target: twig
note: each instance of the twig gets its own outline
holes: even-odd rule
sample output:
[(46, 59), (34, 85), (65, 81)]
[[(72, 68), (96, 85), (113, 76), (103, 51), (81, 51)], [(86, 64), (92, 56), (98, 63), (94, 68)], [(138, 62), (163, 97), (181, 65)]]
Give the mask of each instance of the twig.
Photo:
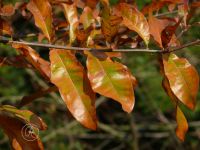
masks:
[(39, 47), (52, 48), (61, 49), (70, 50), (87, 51), (93, 51), (110, 52), (138, 52), (155, 53), (168, 53), (180, 50), (187, 47), (195, 45), (199, 45), (200, 44), (200, 40), (198, 39), (189, 43), (183, 45), (170, 50), (161, 50), (143, 49), (120, 49), (102, 48), (94, 48), (78, 47), (74, 47), (64, 46), (48, 44), (38, 43), (22, 41), (15, 41), (11, 40), (8, 38), (1, 36), (0, 37), (0, 43), (5, 43), (14, 44), (12, 43), (18, 44), (22, 44), (26, 45)]

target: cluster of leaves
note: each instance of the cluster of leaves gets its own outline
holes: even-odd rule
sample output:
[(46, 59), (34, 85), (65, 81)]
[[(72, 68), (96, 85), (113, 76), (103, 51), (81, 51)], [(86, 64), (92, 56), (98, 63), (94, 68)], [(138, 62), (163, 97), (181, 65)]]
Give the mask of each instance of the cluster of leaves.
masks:
[[(136, 78), (131, 73), (127, 67), (119, 62), (122, 54), (118, 52), (105, 52), (104, 49), (131, 48), (136, 48), (148, 47), (150, 42), (160, 48), (164, 52), (159, 54), (160, 69), (163, 77), (163, 87), (171, 99), (175, 107), (177, 124), (176, 133), (179, 139), (183, 141), (188, 128), (188, 123), (180, 107), (183, 104), (190, 109), (194, 110), (196, 102), (196, 97), (199, 86), (199, 75), (193, 66), (184, 58), (180, 58), (172, 52), (168, 52), (174, 47), (182, 47), (176, 32), (180, 27), (183, 31), (190, 27), (189, 22), (195, 10), (200, 6), (200, 2), (195, 2), (191, 4), (186, 0), (164, 0), (154, 1), (139, 11), (134, 1), (124, 0), (65, 0), (31, 0), (27, 4), (26, 2), (16, 3), (14, 6), (10, 4), (2, 6), (0, 12), (0, 35), (4, 36), (7, 35), (16, 38), (10, 19), (15, 17), (18, 12), (28, 20), (33, 16), (35, 24), (41, 32), (38, 35), (38, 41), (43, 41), (47, 39), (49, 43), (60, 45), (82, 47), (92, 48), (94, 51), (81, 51), (78, 47), (76, 51), (71, 51), (62, 49), (50, 48), (50, 62), (44, 59), (33, 49), (25, 44), (10, 42), (7, 43), (12, 45), (12, 47), (16, 49), (20, 55), (15, 58), (0, 58), (0, 66), (6, 65), (10, 65), (35, 69), (43, 76), (46, 81), (55, 85), (47, 90), (25, 98), (21, 102), (21, 107), (34, 99), (49, 92), (59, 90), (61, 96), (67, 107), (76, 120), (86, 127), (95, 130), (97, 127), (97, 120), (95, 106), (95, 99), (96, 93), (110, 98), (120, 103), (124, 111), (130, 113), (133, 109), (135, 103), (134, 90), (137, 84)], [(16, 109), (9, 106), (1, 106), (0, 111), (0, 125), (8, 135), (11, 140), (13, 149), (24, 148), (28, 147), (33, 150), (37, 145), (37, 149), (44, 149), (38, 138), (36, 143), (27, 143), (20, 136), (20, 130), (25, 123), (42, 124), (38, 129), (45, 129), (46, 127), (42, 121), (31, 120), (33, 114), (30, 112)], [(165, 15), (157, 14), (166, 6), (170, 14), (176, 9), (178, 9), (178, 15), (171, 17)], [(54, 10), (55, 7), (64, 13), (65, 19), (58, 16), (58, 12)], [(86, 61), (78, 61), (77, 54), (86, 59)], [(10, 124), (16, 124), (14, 129)], [(63, 33), (60, 37), (60, 32)]]

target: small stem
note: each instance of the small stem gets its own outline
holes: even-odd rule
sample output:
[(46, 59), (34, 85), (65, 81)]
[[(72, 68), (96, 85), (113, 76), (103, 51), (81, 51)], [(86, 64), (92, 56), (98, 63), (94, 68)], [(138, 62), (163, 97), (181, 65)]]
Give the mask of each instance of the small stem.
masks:
[(155, 53), (169, 53), (180, 50), (187, 47), (195, 45), (199, 45), (200, 43), (200, 39), (198, 39), (189, 43), (183, 45), (172, 49), (170, 50), (162, 50), (144, 49), (113, 49), (113, 50), (110, 48), (94, 48), (78, 47), (74, 47), (64, 46), (48, 44), (38, 43), (22, 41), (14, 41), (2, 36), (0, 36), (0, 43), (18, 44), (22, 44), (32, 46), (42, 47), (49, 48), (61, 49), (70, 50), (87, 51), (93, 51), (110, 52), (138, 52)]

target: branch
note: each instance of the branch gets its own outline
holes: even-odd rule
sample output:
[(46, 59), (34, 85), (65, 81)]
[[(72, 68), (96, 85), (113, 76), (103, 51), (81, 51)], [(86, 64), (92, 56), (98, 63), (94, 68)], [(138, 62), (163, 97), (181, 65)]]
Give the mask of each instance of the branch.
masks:
[(70, 50), (87, 51), (93, 51), (110, 52), (138, 52), (155, 53), (169, 53), (180, 50), (184, 48), (200, 44), (200, 39), (197, 39), (197, 40), (172, 49), (161, 50), (145, 49), (120, 49), (102, 48), (94, 48), (78, 47), (74, 47), (64, 46), (48, 44), (38, 43), (33, 42), (19, 41), (10, 40), (9, 38), (2, 36), (0, 36), (0, 43), (5, 43), (14, 44), (12, 43), (18, 44), (22, 44), (32, 46), (41, 47), (50, 48), (61, 49)]

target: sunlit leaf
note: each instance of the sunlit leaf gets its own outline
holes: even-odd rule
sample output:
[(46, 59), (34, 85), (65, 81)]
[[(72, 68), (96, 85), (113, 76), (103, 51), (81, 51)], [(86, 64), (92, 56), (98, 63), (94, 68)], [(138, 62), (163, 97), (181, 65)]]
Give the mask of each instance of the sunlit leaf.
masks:
[(193, 109), (194, 109), (196, 102), (196, 98), (199, 86), (199, 76), (196, 70), (187, 60), (183, 58), (179, 58), (174, 54), (170, 53), (172, 54), (167, 54), (163, 55), (163, 68), (164, 74), (169, 82), (170, 88), (171, 90), (177, 98), (179, 100), (187, 106), (188, 108)]
[(78, 15), (76, 6), (74, 4), (70, 5), (63, 3), (62, 4), (64, 11), (65, 16), (68, 21), (70, 25), (70, 43), (73, 43), (75, 41), (76, 37), (76, 30), (78, 26), (79, 22), (78, 19)]
[(108, 58), (101, 60), (97, 58), (90, 53), (87, 53), (88, 57), (87, 59), (88, 77), (91, 83), (93, 90), (98, 93), (107, 97), (111, 98), (115, 100), (121, 104), (124, 111), (129, 112), (131, 112), (134, 106), (135, 100), (134, 96), (132, 75), (130, 73), (127, 67), (117, 62), (114, 62)]
[(53, 27), (52, 22), (53, 21), (52, 16), (52, 9), (50, 3), (49, 4), (48, 0), (30, 0), (30, 1), (27, 6), (27, 8), (33, 15), (35, 20), (35, 24), (36, 24), (38, 28), (40, 28), (46, 37), (51, 42), (54, 35)]
[(95, 102), (95, 95), (91, 89), (90, 85), (85, 73), (84, 69), (80, 63), (78, 61), (75, 56), (75, 55), (70, 52), (65, 50), (60, 50), (54, 49), (50, 51), (51, 69), (51, 81), (57, 86), (64, 101), (69, 110), (76, 119), (77, 120), (86, 127), (92, 129), (96, 129), (96, 112), (94, 104)]
[(82, 23), (84, 28), (85, 29), (87, 29), (93, 22), (94, 24), (93, 14), (91, 13), (93, 13), (90, 7), (85, 7), (81, 16), (80, 17), (80, 23)]
[(134, 7), (128, 4), (124, 3), (121, 3), (115, 7), (115, 13), (123, 18), (122, 24), (123, 24), (128, 28), (138, 33), (143, 40), (145, 41), (146, 45), (148, 45), (150, 37), (149, 26), (147, 21), (143, 14), (140, 12)]

